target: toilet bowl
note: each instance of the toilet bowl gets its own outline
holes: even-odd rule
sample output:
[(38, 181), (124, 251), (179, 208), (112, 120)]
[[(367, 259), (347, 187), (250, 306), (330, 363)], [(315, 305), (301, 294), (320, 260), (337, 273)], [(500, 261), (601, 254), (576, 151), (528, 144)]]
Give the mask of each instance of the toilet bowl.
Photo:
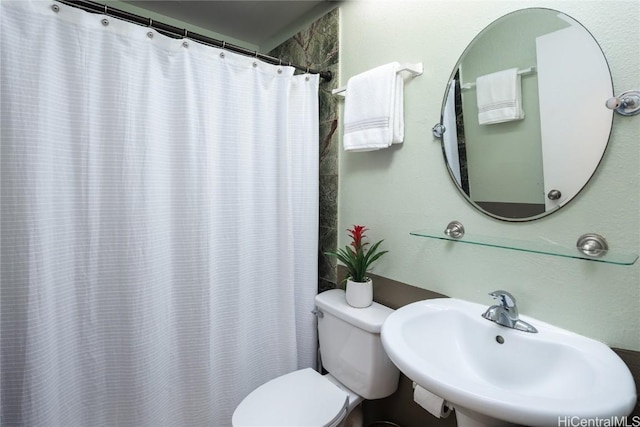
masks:
[(385, 318), (394, 311), (375, 302), (368, 308), (353, 308), (347, 304), (343, 290), (330, 290), (316, 296), (316, 307), (320, 348), (323, 366), (329, 373), (323, 376), (309, 367), (280, 376), (260, 386), (249, 394), (234, 411), (232, 422), (233, 427), (266, 427), (270, 426), (289, 427), (338, 427), (346, 424), (350, 427), (362, 426), (362, 417), (359, 411), (359, 405), (365, 399), (376, 399), (388, 396), (396, 391), (400, 373), (387, 356), (380, 339), (380, 329)]

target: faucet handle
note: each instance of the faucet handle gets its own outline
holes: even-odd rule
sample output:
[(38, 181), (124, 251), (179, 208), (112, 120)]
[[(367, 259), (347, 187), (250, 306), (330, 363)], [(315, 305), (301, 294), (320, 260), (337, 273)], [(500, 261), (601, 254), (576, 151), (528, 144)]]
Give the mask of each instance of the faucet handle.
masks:
[(488, 294), (495, 299), (499, 301), (502, 306), (508, 309), (516, 307), (516, 300), (514, 296), (508, 292), (503, 290), (497, 290)]

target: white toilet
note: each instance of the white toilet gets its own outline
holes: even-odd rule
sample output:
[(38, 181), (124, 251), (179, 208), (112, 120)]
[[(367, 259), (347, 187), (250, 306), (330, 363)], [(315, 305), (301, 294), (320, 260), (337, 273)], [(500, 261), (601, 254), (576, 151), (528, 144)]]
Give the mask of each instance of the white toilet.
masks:
[[(396, 391), (400, 373), (385, 353), (380, 338), (380, 330), (385, 318), (394, 311), (375, 302), (368, 308), (353, 308), (346, 303), (344, 291), (336, 289), (324, 292), (316, 296), (320, 350), (323, 366), (330, 373), (324, 376), (309, 368), (296, 371), (271, 380), (250, 393), (239, 405), (233, 414), (232, 423), (234, 427), (264, 426), (327, 427), (341, 426), (351, 412), (365, 399), (379, 399), (390, 395)], [(351, 427), (361, 423), (361, 417), (353, 416), (347, 421)]]

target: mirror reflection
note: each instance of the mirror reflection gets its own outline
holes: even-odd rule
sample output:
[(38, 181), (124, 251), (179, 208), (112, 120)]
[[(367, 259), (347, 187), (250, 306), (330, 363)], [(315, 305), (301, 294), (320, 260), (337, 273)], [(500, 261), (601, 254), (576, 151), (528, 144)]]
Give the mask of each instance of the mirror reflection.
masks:
[(479, 210), (495, 218), (512, 221), (523, 221), (540, 218), (558, 209), (574, 198), (590, 179), (604, 154), (612, 125), (612, 111), (606, 108), (605, 102), (613, 93), (610, 71), (603, 53), (594, 38), (583, 26), (569, 16), (555, 10), (535, 8), (517, 11), (498, 19), (479, 34), (464, 51), (453, 72), (445, 92), (441, 122), (446, 130), (443, 136), (443, 149), (450, 175), (469, 202)]

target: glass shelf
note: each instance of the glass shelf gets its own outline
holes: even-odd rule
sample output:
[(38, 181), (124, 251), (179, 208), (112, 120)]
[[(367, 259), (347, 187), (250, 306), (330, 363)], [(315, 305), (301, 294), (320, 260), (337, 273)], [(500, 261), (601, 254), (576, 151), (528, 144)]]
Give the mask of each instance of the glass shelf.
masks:
[(605, 255), (600, 257), (591, 257), (584, 254), (579, 251), (576, 246), (570, 247), (565, 247), (553, 242), (543, 240), (535, 241), (516, 240), (502, 237), (486, 236), (470, 233), (465, 233), (463, 237), (458, 239), (445, 235), (443, 230), (418, 230), (410, 233), (411, 235), (423, 237), (484, 246), (500, 248), (548, 255), (578, 259), (620, 265), (633, 265), (638, 258), (638, 255), (609, 249)]

